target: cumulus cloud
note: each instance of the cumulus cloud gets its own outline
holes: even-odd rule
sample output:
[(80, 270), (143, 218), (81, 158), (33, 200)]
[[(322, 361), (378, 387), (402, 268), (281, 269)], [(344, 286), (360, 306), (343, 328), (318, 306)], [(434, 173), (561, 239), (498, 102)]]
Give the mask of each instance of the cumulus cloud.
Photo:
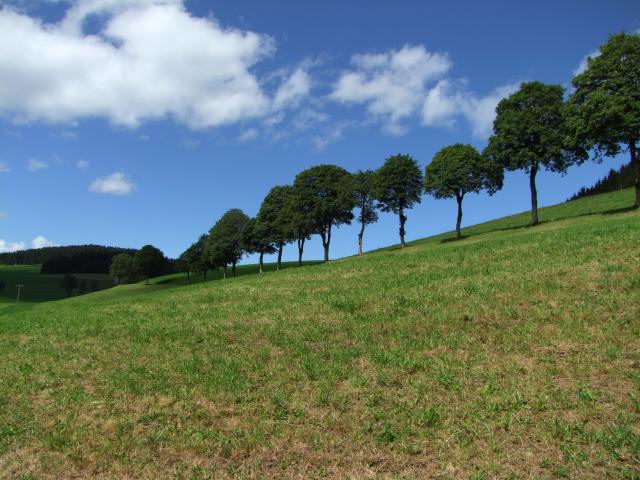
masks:
[(574, 70), (573, 74), (574, 76), (579, 74), (583, 72), (586, 68), (588, 63), (588, 59), (591, 58), (595, 58), (599, 56), (600, 56), (601, 52), (598, 50), (594, 50), (596, 51), (591, 52), (584, 57), (581, 61), (577, 68)]
[(8, 242), (0, 238), (0, 253), (14, 252), (20, 250), (26, 249), (26, 244), (23, 242)]
[(130, 194), (135, 188), (134, 184), (123, 172), (116, 172), (104, 178), (96, 178), (90, 185), (89, 190), (96, 193), (107, 194), (118, 196), (125, 196)]
[(29, 171), (33, 172), (47, 168), (47, 164), (46, 163), (36, 159), (29, 159), (27, 162), (27, 167)]
[(385, 131), (394, 134), (402, 133), (404, 129), (402, 121), (419, 111), (423, 103), (428, 82), (441, 78), (452, 66), (447, 54), (429, 52), (422, 46), (413, 46), (407, 45), (398, 50), (392, 50), (386, 53), (353, 55), (352, 59), (353, 69), (342, 73), (329, 97), (341, 103), (365, 104), (368, 111), (373, 117), (382, 119)]
[(4, 162), (0, 162), (0, 174), (5, 173), (10, 173), (10, 167)]
[(465, 81), (454, 81), (447, 79), (442, 79), (427, 93), (422, 110), (422, 120), (424, 125), (431, 126), (437, 126), (452, 127), (459, 116), (464, 117), (470, 125), (473, 136), (479, 138), (485, 138), (490, 134), (495, 116), (495, 109), (500, 100), (515, 92), (519, 88), (519, 83), (511, 83), (500, 87), (485, 96), (479, 96), (468, 90)]
[(85, 170), (90, 166), (90, 162), (86, 160), (79, 160), (76, 164), (77, 168), (81, 170)]
[[(252, 32), (221, 27), (213, 18), (202, 18), (191, 15), (180, 0), (76, 0), (59, 23), (48, 24), (7, 7), (0, 10), (0, 112), (16, 121), (72, 122), (84, 118), (97, 117), (106, 118), (116, 125), (135, 127), (144, 121), (171, 117), (193, 128), (213, 127), (265, 115), (270, 110), (271, 100), (263, 91), (251, 68), (274, 52), (274, 42), (270, 37)], [(279, 103), (299, 94), (304, 82), (303, 75), (299, 74), (282, 87)], [(96, 32), (86, 32), (87, 20), (100, 18)]]
[(40, 236), (35, 237), (32, 241), (32, 248), (37, 249), (47, 247), (52, 247), (57, 246), (59, 245), (55, 243), (40, 235)]

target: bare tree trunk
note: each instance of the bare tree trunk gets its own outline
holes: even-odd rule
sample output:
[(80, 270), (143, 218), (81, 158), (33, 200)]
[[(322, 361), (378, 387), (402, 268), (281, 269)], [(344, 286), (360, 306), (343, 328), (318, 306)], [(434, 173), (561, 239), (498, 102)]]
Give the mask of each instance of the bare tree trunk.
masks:
[(539, 223), (538, 214), (537, 190), (536, 187), (535, 178), (537, 173), (538, 167), (537, 163), (531, 167), (530, 174), (530, 186), (531, 194), (532, 216), (531, 225), (534, 226)]
[(263, 273), (263, 258), (264, 254), (265, 253), (261, 252), (259, 258), (259, 273)]
[(297, 242), (298, 244), (298, 265), (302, 267), (302, 259), (305, 241), (306, 240), (303, 236), (303, 238), (298, 238)]
[(630, 148), (631, 162), (635, 167), (635, 206), (640, 208), (640, 160), (638, 156), (637, 148), (633, 140), (629, 145)]
[(278, 271), (282, 269), (282, 263), (283, 243), (279, 243), (278, 246), (277, 268)]
[(236, 261), (232, 262), (232, 276), (235, 277), (236, 275)]
[(226, 279), (227, 275), (227, 265), (225, 264), (223, 268), (223, 279)]
[(362, 222), (360, 231), (358, 235), (358, 254), (359, 256), (363, 255), (362, 245), (363, 243), (363, 235), (365, 230), (365, 226), (366, 226), (364, 222)]
[(322, 232), (321, 233), (322, 242), (324, 249), (324, 261), (327, 262), (329, 261), (329, 250), (331, 238), (331, 225), (329, 225), (326, 231)]
[(187, 271), (187, 276), (188, 284), (192, 283), (190, 281), (190, 273), (188, 269)]
[(456, 197), (458, 206), (457, 218), (456, 227), (456, 239), (459, 240), (462, 238), (461, 233), (462, 209), (462, 202), (464, 194), (462, 194), (456, 193)]
[(406, 234), (405, 227), (406, 217), (403, 212), (403, 208), (400, 208), (399, 213), (399, 222), (400, 226), (399, 230), (400, 240), (400, 247), (403, 248), (405, 247), (405, 232)]

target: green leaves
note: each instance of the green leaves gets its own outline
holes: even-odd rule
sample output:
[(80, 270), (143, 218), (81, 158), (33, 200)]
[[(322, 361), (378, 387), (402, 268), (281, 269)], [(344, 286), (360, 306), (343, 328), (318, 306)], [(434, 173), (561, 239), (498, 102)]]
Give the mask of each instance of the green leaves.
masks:
[(389, 157), (378, 171), (375, 183), (375, 194), (379, 201), (379, 205), (382, 210), (386, 212), (390, 211), (397, 214), (406, 209), (412, 208), (414, 204), (420, 203), (423, 186), (423, 179), (421, 171), (417, 163), (410, 155), (399, 154), (394, 156)]

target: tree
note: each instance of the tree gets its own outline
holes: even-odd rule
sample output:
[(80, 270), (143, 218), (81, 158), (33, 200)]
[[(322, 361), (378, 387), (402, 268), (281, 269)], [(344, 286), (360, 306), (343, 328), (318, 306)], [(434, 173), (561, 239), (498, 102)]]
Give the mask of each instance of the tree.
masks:
[(304, 217), (309, 219), (312, 228), (311, 232), (320, 234), (324, 250), (324, 260), (328, 262), (331, 236), (333, 226), (338, 227), (343, 224), (350, 224), (353, 218), (352, 210), (354, 206), (354, 202), (352, 192), (344, 189), (347, 184), (343, 179), (351, 175), (345, 169), (334, 165), (321, 165), (305, 170), (297, 175), (294, 182), (294, 187), (297, 196), (298, 206)]
[(242, 239), (243, 250), (249, 253), (259, 253), (259, 272), (263, 274), (263, 258), (265, 254), (272, 254), (276, 252), (276, 248), (273, 242), (268, 237), (265, 226), (256, 218), (251, 218), (246, 224), (243, 230)]
[(144, 277), (148, 286), (149, 278), (162, 275), (166, 260), (162, 252), (157, 248), (151, 245), (145, 245), (136, 253), (134, 259), (137, 272)]
[(135, 261), (132, 255), (126, 253), (122, 253), (114, 256), (111, 263), (110, 270), (110, 274), (118, 284), (129, 283), (137, 281), (138, 275)]
[(293, 236), (292, 227), (286, 210), (286, 206), (290, 196), (292, 188), (291, 186), (273, 186), (261, 204), (257, 218), (261, 229), (261, 233), (264, 237), (262, 240), (268, 243), (274, 244), (278, 253), (277, 262), (277, 269), (281, 270), (281, 262), (283, 246), (293, 240)]
[(67, 273), (62, 277), (61, 284), (61, 288), (67, 292), (67, 296), (70, 297), (73, 291), (76, 287), (78, 283), (77, 277), (72, 274)]
[(456, 226), (456, 239), (461, 239), (462, 202), (466, 193), (478, 193), (482, 190), (487, 190), (490, 196), (503, 187), (503, 171), (502, 167), (481, 154), (471, 145), (456, 144), (444, 148), (439, 151), (425, 170), (425, 191), (438, 199), (447, 198), (456, 198), (458, 207)]
[(382, 167), (378, 170), (375, 181), (374, 191), (380, 209), (385, 212), (393, 212), (399, 216), (399, 231), (401, 248), (405, 248), (405, 228), (406, 220), (405, 211), (412, 208), (416, 203), (420, 203), (423, 186), (423, 177), (416, 161), (409, 155), (398, 154), (387, 159)]
[(300, 190), (294, 186), (291, 189), (285, 209), (289, 224), (291, 233), (297, 244), (298, 252), (298, 265), (302, 267), (302, 259), (305, 243), (314, 232), (314, 222), (309, 210), (305, 204)]
[(640, 126), (640, 34), (629, 34), (621, 33), (610, 37), (607, 43), (600, 47), (600, 55), (588, 59), (586, 69), (573, 78), (572, 83), (575, 90), (567, 101), (567, 120), (570, 142), (587, 150), (594, 149), (596, 161), (602, 161), (602, 156), (614, 156), (625, 150), (629, 152), (631, 162), (635, 171), (635, 206), (640, 207)]
[(374, 202), (374, 193), (376, 173), (370, 170), (356, 172), (352, 177), (352, 190), (356, 207), (358, 212), (356, 217), (361, 226), (358, 236), (358, 255), (362, 255), (363, 237), (366, 225), (374, 223), (378, 220), (378, 216)]
[(5, 289), (5, 285), (6, 286), (4, 281), (2, 280), (0, 280), (0, 292), (1, 292)]
[(529, 175), (531, 198), (532, 225), (539, 224), (537, 200), (536, 176), (541, 166), (550, 171), (564, 173), (569, 165), (578, 159), (578, 153), (567, 148), (566, 139), (566, 128), (563, 110), (563, 87), (559, 85), (549, 85), (539, 82), (522, 83), (519, 90), (507, 98), (500, 101), (496, 109), (496, 116), (493, 127), (494, 133), (490, 138), (485, 152), (491, 159), (509, 171), (522, 170)]
[(213, 266), (222, 267), (224, 271), (224, 276), (226, 279), (226, 273), (227, 265), (231, 264), (233, 277), (236, 273), (236, 265), (243, 253), (242, 246), (242, 232), (244, 227), (250, 218), (239, 209), (230, 209), (225, 213), (211, 229), (206, 240), (205, 251), (209, 261)]

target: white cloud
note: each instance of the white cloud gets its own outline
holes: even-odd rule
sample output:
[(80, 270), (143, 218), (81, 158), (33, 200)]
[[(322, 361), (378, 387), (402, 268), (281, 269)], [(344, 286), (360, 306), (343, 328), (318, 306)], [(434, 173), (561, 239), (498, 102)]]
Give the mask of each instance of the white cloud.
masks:
[(81, 170), (85, 170), (90, 166), (90, 162), (86, 160), (79, 160), (76, 164), (77, 168)]
[(508, 96), (519, 88), (519, 83), (511, 83), (500, 87), (485, 96), (479, 96), (468, 90), (464, 81), (454, 81), (445, 79), (438, 82), (428, 93), (423, 104), (422, 117), (423, 124), (430, 126), (437, 126), (452, 127), (459, 116), (464, 117), (470, 125), (473, 136), (477, 138), (486, 138), (491, 132), (495, 115), (495, 109), (500, 100)]
[(311, 79), (309, 73), (303, 68), (301, 67), (296, 69), (288, 79), (280, 86), (276, 92), (273, 103), (273, 109), (278, 110), (287, 106), (297, 106), (300, 100), (309, 94), (311, 87)]
[(32, 241), (32, 248), (37, 249), (47, 247), (52, 247), (57, 246), (59, 245), (49, 240), (43, 236), (36, 236)]
[(23, 242), (8, 242), (0, 238), (0, 253), (14, 252), (20, 250), (26, 249), (26, 244)]
[(583, 72), (586, 68), (588, 63), (588, 59), (590, 58), (594, 58), (599, 57), (601, 53), (598, 49), (588, 54), (583, 58), (578, 66), (574, 71), (573, 74), (575, 76)]
[(43, 169), (47, 168), (47, 164), (46, 163), (36, 159), (29, 159), (27, 162), (27, 167), (29, 171), (34, 172)]
[(121, 172), (116, 172), (104, 178), (96, 178), (90, 185), (89, 190), (96, 193), (107, 194), (121, 196), (129, 195), (135, 188), (135, 186), (131, 180), (126, 175)]
[(10, 173), (10, 167), (4, 162), (0, 162), (0, 174), (5, 173)]
[(427, 84), (445, 75), (452, 65), (446, 53), (430, 53), (422, 46), (411, 46), (407, 45), (399, 50), (393, 50), (386, 53), (356, 55), (351, 58), (355, 69), (342, 73), (329, 97), (341, 103), (364, 104), (371, 115), (375, 118), (380, 118), (384, 123), (384, 130), (393, 134), (403, 133), (405, 129), (402, 125), (402, 121), (419, 111), (424, 101)]
[[(272, 105), (250, 68), (274, 52), (274, 42), (270, 37), (252, 32), (221, 27), (214, 19), (195, 17), (187, 11), (181, 0), (76, 0), (59, 23), (47, 24), (7, 7), (0, 10), (0, 112), (18, 122), (39, 120), (70, 123), (83, 118), (99, 117), (109, 119), (113, 124), (135, 127), (144, 121), (171, 117), (194, 128), (212, 127), (266, 115)], [(90, 18), (105, 19), (97, 32), (88, 33), (82, 30)], [(295, 77), (288, 94), (283, 90), (280, 101), (299, 91), (300, 78)]]
[(254, 128), (251, 128), (244, 131), (238, 136), (237, 140), (240, 142), (246, 142), (251, 141), (257, 138), (259, 134), (258, 130)]

